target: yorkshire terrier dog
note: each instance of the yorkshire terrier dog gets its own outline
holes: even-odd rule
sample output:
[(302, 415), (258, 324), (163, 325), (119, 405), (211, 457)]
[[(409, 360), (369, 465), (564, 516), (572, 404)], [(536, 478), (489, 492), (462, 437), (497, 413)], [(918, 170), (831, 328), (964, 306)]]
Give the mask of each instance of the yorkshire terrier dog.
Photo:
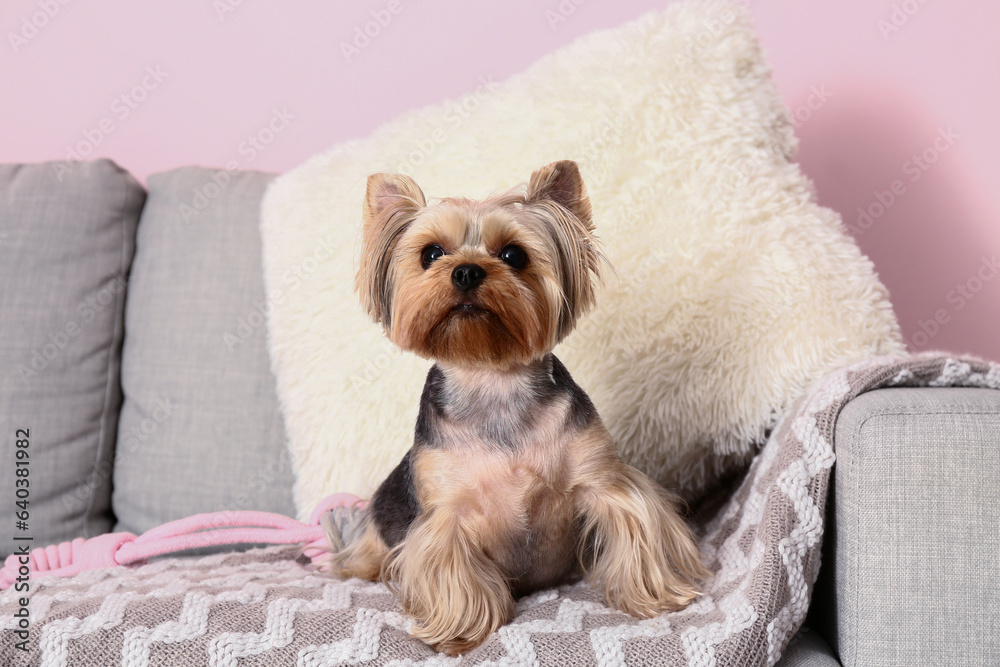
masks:
[(369, 177), (363, 211), (363, 250), (356, 283), (365, 309), (398, 347), (435, 361), (425, 381), (412, 447), (374, 494), (360, 527), (346, 545), (332, 535), (334, 571), (342, 576), (384, 581), (396, 592), (405, 611), (415, 619), (413, 635), (447, 654), (460, 654), (479, 645), (512, 616), (515, 597), (584, 575), (602, 586), (609, 605), (640, 618), (683, 608), (698, 595), (700, 582), (707, 576), (691, 532), (676, 510), (674, 498), (621, 459), (592, 402), (552, 351), (593, 304), (600, 259), (588, 198), (576, 162), (560, 160), (533, 172), (527, 187), (478, 201), (450, 197), (428, 205), (420, 188), (406, 175), (374, 174)]

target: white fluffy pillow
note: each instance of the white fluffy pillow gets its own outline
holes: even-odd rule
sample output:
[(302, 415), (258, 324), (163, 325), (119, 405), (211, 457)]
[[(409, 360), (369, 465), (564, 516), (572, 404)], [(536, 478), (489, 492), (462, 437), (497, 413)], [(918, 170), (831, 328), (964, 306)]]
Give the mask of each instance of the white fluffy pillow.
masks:
[(353, 288), (366, 175), (377, 170), (410, 174), (429, 197), (460, 196), (479, 198), (525, 181), (534, 169), (558, 159), (577, 159), (590, 194), (597, 231), (618, 274), (608, 274), (594, 311), (555, 352), (591, 397), (626, 459), (663, 483), (693, 496), (722, 475), (747, 462), (786, 407), (814, 380), (834, 368), (866, 356), (902, 352), (903, 346), (885, 290), (834, 212), (817, 206), (809, 180), (789, 160), (795, 145), (791, 127), (744, 10), (729, 3), (687, 1), (615, 29), (588, 35), (501, 84), (486, 85), (462, 98), (405, 114), (364, 139), (339, 145), (275, 181), (264, 200), (262, 226), (271, 351), (297, 479), (295, 498), (301, 518), (325, 495), (340, 490), (368, 496), (410, 446), (427, 361), (398, 352), (364, 314)]

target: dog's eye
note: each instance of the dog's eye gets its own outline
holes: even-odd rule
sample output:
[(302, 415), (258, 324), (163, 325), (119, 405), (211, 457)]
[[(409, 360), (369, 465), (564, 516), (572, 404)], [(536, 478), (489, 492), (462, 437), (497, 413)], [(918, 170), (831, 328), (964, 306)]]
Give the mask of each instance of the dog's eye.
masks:
[(445, 254), (443, 248), (439, 245), (433, 244), (424, 248), (421, 254), (421, 263), (424, 269), (428, 268), (430, 264), (439, 259)]
[(505, 263), (515, 269), (520, 270), (527, 264), (528, 258), (526, 252), (520, 247), (516, 245), (510, 245), (503, 248), (499, 254), (499, 258)]

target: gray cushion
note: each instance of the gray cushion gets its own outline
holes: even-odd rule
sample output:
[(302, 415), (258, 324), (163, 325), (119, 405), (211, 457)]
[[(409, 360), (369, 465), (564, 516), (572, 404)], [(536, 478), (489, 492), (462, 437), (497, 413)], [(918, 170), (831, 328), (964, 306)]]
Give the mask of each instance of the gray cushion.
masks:
[(837, 453), (826, 551), (813, 607), (813, 624), (824, 633), (844, 665), (918, 665), (1000, 665), (1000, 588), (996, 580), (1000, 555), (1000, 392), (984, 389), (885, 389), (860, 396), (843, 409), (837, 424), (835, 447)]
[(127, 335), (123, 353), (122, 382), (125, 397), (119, 428), (119, 450), (114, 469), (114, 509), (119, 522), (115, 529), (139, 533), (167, 521), (202, 512), (226, 510), (261, 510), (293, 514), (291, 491), (293, 478), (266, 348), (265, 304), (258, 225), (259, 201), (272, 175), (255, 172), (214, 172), (192, 166), (149, 177), (149, 197), (141, 220), (126, 312)]
[[(14, 550), (13, 534), (33, 537), (32, 547), (106, 532), (111, 526), (111, 468), (121, 396), (119, 377), (125, 286), (133, 254), (136, 227), (146, 191), (134, 178), (108, 160), (72, 164), (0, 165), (0, 369), (4, 374), (0, 386), (0, 491), (0, 544), (4, 555)], [(15, 529), (15, 440), (18, 429), (28, 430), (28, 514), (28, 531)]]

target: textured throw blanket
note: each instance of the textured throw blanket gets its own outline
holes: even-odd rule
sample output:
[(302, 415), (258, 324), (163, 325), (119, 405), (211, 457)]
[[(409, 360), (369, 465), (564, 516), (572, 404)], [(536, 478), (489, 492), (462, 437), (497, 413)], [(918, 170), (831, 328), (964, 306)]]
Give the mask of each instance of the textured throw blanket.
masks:
[(877, 388), (903, 386), (963, 386), (1000, 388), (1000, 364), (925, 355), (903, 359), (876, 359), (833, 373), (815, 385), (782, 420), (739, 485), (701, 529), (703, 554), (714, 574), (702, 596), (685, 611), (642, 621), (607, 608), (598, 592), (582, 583), (538, 593), (519, 601), (516, 618), (481, 647), (459, 659), (440, 655), (406, 635), (409, 621), (384, 585), (333, 579), (315, 570), (294, 548), (282, 547), (191, 559), (171, 558), (138, 567), (123, 567), (87, 572), (68, 579), (49, 578), (32, 582), (27, 652), (17, 649), (19, 594), (12, 587), (0, 597), (0, 665), (321, 665), (346, 664), (447, 665), (773, 665), (804, 619), (819, 566), (835, 422), (842, 407), (858, 394)]

